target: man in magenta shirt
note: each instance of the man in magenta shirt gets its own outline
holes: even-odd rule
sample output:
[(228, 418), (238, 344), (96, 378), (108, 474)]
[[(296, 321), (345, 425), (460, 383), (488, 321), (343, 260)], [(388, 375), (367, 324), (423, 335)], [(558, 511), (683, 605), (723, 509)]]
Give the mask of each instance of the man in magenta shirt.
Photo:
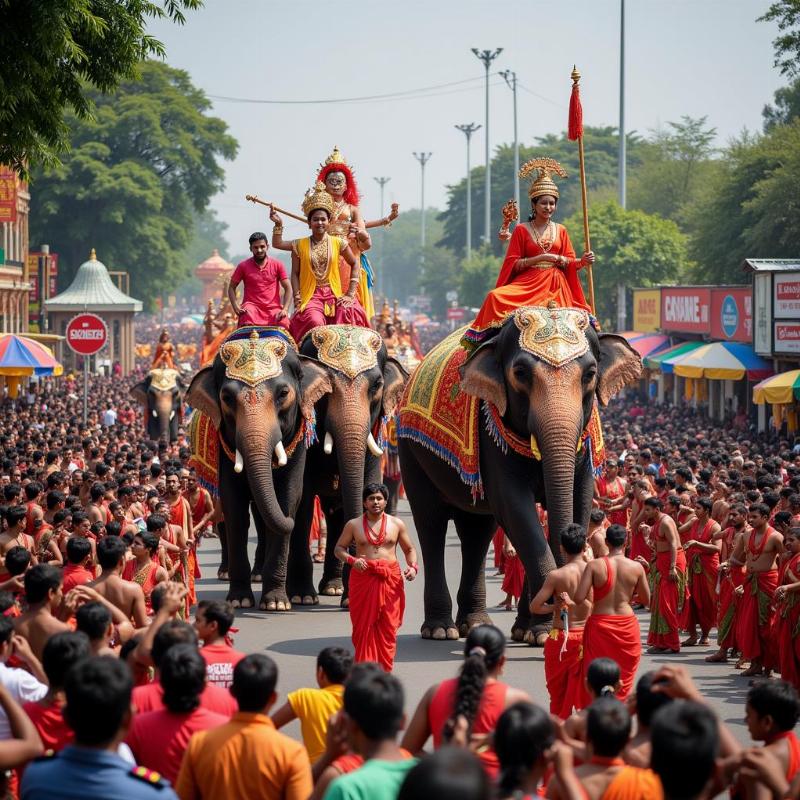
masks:
[[(267, 257), (268, 246), (265, 233), (255, 232), (249, 238), (250, 249), (252, 257), (239, 263), (231, 276), (228, 289), (228, 297), (234, 311), (237, 315), (239, 327), (250, 325), (279, 325), (288, 328), (288, 307), (292, 295), (291, 286), (284, 267), (280, 261)], [(236, 290), (240, 282), (244, 284), (242, 305), (237, 303)], [(281, 301), (281, 288), (283, 292), (283, 301)]]

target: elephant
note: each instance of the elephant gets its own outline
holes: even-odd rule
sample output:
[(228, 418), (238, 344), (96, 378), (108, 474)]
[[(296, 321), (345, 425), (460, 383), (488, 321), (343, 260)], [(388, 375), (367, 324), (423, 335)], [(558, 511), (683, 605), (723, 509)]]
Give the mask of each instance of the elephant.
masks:
[(327, 371), (333, 391), (322, 397), (316, 408), (316, 429), (318, 442), (308, 450), (301, 500), (292, 537), (287, 589), (291, 600), (313, 605), (319, 600), (313, 582), (313, 567), (309, 551), (308, 538), (313, 512), (314, 495), (319, 495), (326, 515), (328, 531), (325, 563), (318, 591), (325, 595), (343, 595), (342, 563), (334, 556), (334, 547), (346, 521), (363, 514), (362, 491), (367, 482), (380, 482), (382, 448), (377, 441), (384, 419), (393, 415), (409, 375), (396, 360), (388, 355), (382, 339), (373, 329), (349, 325), (327, 325), (313, 329), (300, 341), (300, 353)]
[[(552, 620), (529, 615), (529, 599), (539, 591), (548, 572), (559, 563), (559, 535), (571, 521), (587, 526), (593, 494), (593, 452), (597, 460), (602, 436), (597, 408), (641, 374), (641, 358), (622, 336), (594, 332), (587, 311), (550, 307), (520, 307), (467, 356), (456, 332), (434, 349), (416, 371), (399, 410), (399, 451), (403, 480), (420, 541), (425, 571), (423, 638), (454, 639), (465, 636), (470, 627), (487, 621), (484, 574), (485, 555), (497, 525), (502, 526), (525, 566), (527, 581), (512, 630), (512, 639), (542, 646)], [(426, 397), (430, 403), (430, 419), (455, 424), (454, 404), (462, 402), (474, 409), (472, 435), (476, 450), (459, 450), (424, 415)], [(462, 552), (462, 571), (457, 597), (458, 611), (454, 622), (444, 567), (445, 536), (449, 520), (454, 521)], [(535, 510), (538, 501), (548, 513), (549, 545)], [(434, 375), (439, 375), (438, 389), (429, 389)]]
[(259, 607), (272, 612), (291, 609), (285, 585), (289, 540), (301, 494), (307, 439), (312, 429), (315, 403), (333, 389), (327, 369), (298, 353), (294, 342), (284, 329), (275, 327), (244, 327), (233, 333), (222, 345), (213, 363), (196, 373), (187, 392), (187, 402), (207, 416), (219, 435), (218, 485), (226, 532), (229, 580), (228, 600), (236, 607), (252, 607), (254, 603), (247, 549), (251, 505), (257, 530), (264, 530), (265, 554), (263, 565), (255, 564), (262, 577), (262, 594)]
[(145, 378), (131, 388), (130, 395), (145, 409), (147, 436), (154, 441), (163, 440), (174, 442), (178, 437), (178, 429), (183, 417), (183, 397), (186, 385), (178, 371), (170, 368), (155, 368), (150, 370)]

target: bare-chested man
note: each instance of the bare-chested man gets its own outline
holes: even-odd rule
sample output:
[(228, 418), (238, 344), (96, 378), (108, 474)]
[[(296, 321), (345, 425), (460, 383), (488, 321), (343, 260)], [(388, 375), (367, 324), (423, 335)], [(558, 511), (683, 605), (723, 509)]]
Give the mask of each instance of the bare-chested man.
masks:
[(125, 564), (126, 550), (124, 542), (118, 537), (109, 536), (99, 541), (97, 549), (97, 555), (102, 574), (90, 584), (98, 593), (119, 608), (131, 620), (136, 628), (145, 627), (148, 623), (144, 595), (142, 587), (133, 582), (123, 580), (121, 576)]
[(741, 674), (748, 676), (760, 675), (765, 669), (764, 661), (769, 651), (769, 639), (774, 618), (773, 597), (778, 584), (777, 560), (783, 549), (783, 537), (769, 525), (770, 509), (765, 503), (755, 503), (749, 507), (749, 523), (752, 529), (748, 536), (740, 538), (729, 560), (731, 565), (745, 565), (746, 573), (745, 583), (734, 591), (739, 599), (736, 626), (736, 641), (744, 659), (750, 662), (750, 667)]
[[(622, 525), (611, 525), (606, 532), (606, 540), (610, 554), (587, 565), (573, 599), (576, 604), (584, 603), (593, 590), (593, 610), (585, 622), (583, 644), (584, 675), (594, 658), (610, 657), (619, 664), (621, 687), (617, 697), (624, 701), (631, 691), (641, 655), (641, 641), (638, 620), (632, 609), (631, 600), (635, 593), (642, 605), (647, 606), (651, 598), (646, 574), (641, 564), (625, 557), (624, 552), (627, 533)], [(580, 708), (586, 706), (591, 700), (582, 680)]]
[(592, 551), (594, 558), (599, 558), (608, 554), (608, 549), (605, 541), (606, 517), (604, 510), (598, 508), (591, 510), (589, 524), (586, 536), (587, 542)]
[[(4, 559), (8, 551), (15, 547), (21, 546), (27, 549), (31, 554), (32, 564), (37, 564), (33, 537), (24, 533), (26, 522), (26, 508), (22, 506), (13, 506), (7, 509), (5, 516), (7, 529), (0, 534), (0, 558)], [(4, 565), (0, 571), (0, 578), (5, 579), (7, 572)]]
[[(352, 636), (356, 661), (376, 661), (387, 671), (391, 672), (396, 651), (396, 634), (402, 622), (405, 605), (403, 578), (412, 581), (418, 573), (416, 552), (403, 522), (398, 518), (385, 513), (389, 490), (384, 484), (370, 483), (365, 488), (363, 494), (364, 515), (347, 522), (335, 548), (335, 556), (352, 567), (349, 579), (349, 608), (352, 624)], [(408, 566), (402, 574), (395, 554), (398, 544), (403, 551)], [(347, 550), (355, 542), (356, 556), (352, 556)]]
[(544, 645), (544, 663), (546, 683), (550, 698), (550, 712), (565, 720), (572, 712), (577, 700), (575, 693), (582, 681), (581, 668), (582, 645), (585, 620), (591, 612), (592, 604), (588, 598), (578, 605), (570, 599), (576, 592), (587, 565), (583, 555), (587, 535), (579, 524), (569, 524), (560, 536), (560, 548), (566, 563), (548, 574), (542, 587), (530, 604), (531, 614), (553, 614), (552, 631)]
[(58, 567), (48, 564), (39, 564), (27, 570), (24, 580), (28, 609), (15, 620), (15, 631), (27, 640), (36, 658), (41, 660), (45, 645), (50, 637), (54, 634), (70, 630), (69, 626), (55, 615), (63, 611), (62, 572)]

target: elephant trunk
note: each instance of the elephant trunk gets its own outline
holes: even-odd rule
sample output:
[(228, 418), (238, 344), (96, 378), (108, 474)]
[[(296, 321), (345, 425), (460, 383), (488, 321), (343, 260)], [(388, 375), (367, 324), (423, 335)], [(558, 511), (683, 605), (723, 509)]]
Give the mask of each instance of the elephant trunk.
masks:
[(363, 513), (363, 505), (362, 496), (364, 485), (364, 474), (367, 444), (367, 438), (369, 434), (368, 424), (343, 424), (334, 431), (335, 447), (339, 469), (341, 492), (345, 520), (356, 518)]
[(275, 433), (271, 437), (254, 435), (252, 431), (245, 437), (238, 437), (236, 452), (237, 456), (241, 455), (243, 470), (246, 474), (254, 502), (267, 528), (272, 532), (288, 536), (292, 532), (294, 525), (293, 519), (285, 515), (277, 499), (273, 480), (272, 459), (276, 447), (281, 441), (280, 428), (276, 427)]
[[(153, 406), (152, 413), (157, 425), (158, 439), (169, 442), (171, 439), (171, 425), (174, 415), (173, 401), (171, 395), (159, 394), (155, 399)], [(177, 430), (174, 438), (177, 438)]]

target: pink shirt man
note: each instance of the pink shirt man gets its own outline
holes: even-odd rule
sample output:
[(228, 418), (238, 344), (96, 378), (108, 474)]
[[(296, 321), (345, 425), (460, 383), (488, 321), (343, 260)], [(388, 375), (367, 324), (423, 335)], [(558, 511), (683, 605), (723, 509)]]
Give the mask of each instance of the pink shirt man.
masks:
[(281, 286), (285, 283), (287, 297), (291, 295), (290, 286), (285, 269), (282, 263), (265, 255), (261, 265), (257, 264), (254, 256), (239, 263), (230, 278), (230, 292), (234, 294), (239, 282), (243, 283), (243, 299), (240, 305), (241, 311), (238, 320), (239, 326), (254, 325), (288, 325), (288, 317), (284, 315), (281, 300)]

